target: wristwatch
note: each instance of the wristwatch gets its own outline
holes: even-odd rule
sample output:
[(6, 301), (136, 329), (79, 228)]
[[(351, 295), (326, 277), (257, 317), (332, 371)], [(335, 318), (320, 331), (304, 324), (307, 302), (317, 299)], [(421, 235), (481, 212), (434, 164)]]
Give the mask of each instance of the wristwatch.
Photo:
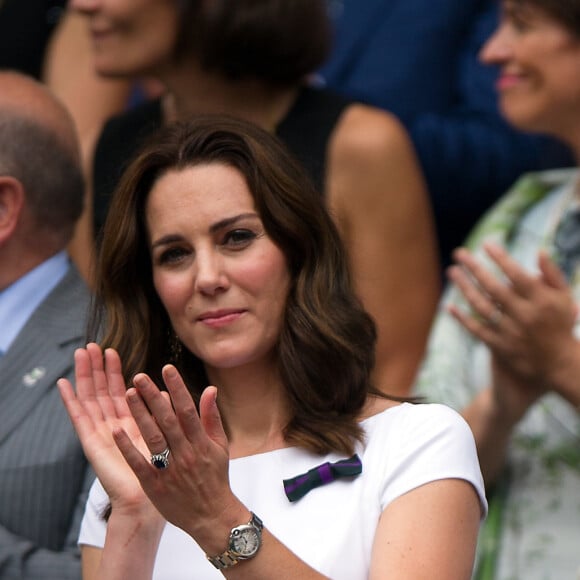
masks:
[(250, 559), (256, 555), (261, 545), (261, 539), (263, 524), (260, 518), (251, 512), (252, 516), (250, 522), (234, 527), (230, 532), (228, 543), (228, 549), (218, 556), (213, 557), (207, 556), (208, 560), (219, 570), (225, 569), (233, 566), (244, 560)]

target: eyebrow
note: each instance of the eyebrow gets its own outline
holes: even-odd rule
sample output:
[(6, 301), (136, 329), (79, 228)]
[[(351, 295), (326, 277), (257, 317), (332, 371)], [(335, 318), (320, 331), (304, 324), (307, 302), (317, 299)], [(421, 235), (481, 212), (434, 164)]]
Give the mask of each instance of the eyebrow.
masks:
[[(260, 218), (255, 212), (241, 214), (227, 218), (226, 218), (215, 223), (210, 226), (209, 231), (211, 234), (233, 225), (236, 223), (245, 219), (254, 218)], [(170, 234), (155, 241), (152, 245), (152, 249), (161, 246), (173, 243), (181, 240), (182, 237), (174, 234)]]
[(224, 219), (211, 225), (209, 231), (214, 234), (215, 232), (233, 225), (239, 221), (250, 218), (258, 218), (257, 214), (253, 212), (249, 213), (239, 214), (239, 215)]

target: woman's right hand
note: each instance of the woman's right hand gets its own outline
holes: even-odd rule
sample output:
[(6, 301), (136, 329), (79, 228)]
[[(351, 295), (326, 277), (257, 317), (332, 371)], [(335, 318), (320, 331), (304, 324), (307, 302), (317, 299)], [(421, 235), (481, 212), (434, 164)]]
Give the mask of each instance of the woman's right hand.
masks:
[(96, 343), (89, 343), (85, 349), (78, 349), (75, 353), (75, 372), (76, 392), (70, 381), (63, 379), (58, 380), (58, 387), (65, 406), (81, 442), (85, 453), (110, 499), (113, 510), (117, 513), (146, 514), (148, 518), (161, 518), (142, 489), (138, 480), (120, 452), (113, 438), (113, 431), (123, 430), (144, 454), (150, 454), (143, 440), (127, 404), (125, 396), (126, 390), (120, 358), (115, 350), (107, 349), (104, 354)]

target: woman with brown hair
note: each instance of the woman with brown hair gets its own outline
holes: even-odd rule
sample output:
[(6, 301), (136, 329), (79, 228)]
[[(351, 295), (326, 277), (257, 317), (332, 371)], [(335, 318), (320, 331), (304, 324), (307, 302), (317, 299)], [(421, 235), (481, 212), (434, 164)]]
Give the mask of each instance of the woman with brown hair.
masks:
[(210, 116), (167, 129), (130, 165), (114, 197), (105, 228), (97, 270), (96, 291), (101, 347), (93, 343), (76, 352), (76, 392), (66, 379), (59, 382), (63, 399), (98, 478), (91, 492), (80, 536), (85, 578), (219, 578), (307, 578), (359, 579), (368, 578), (469, 578), (479, 522), (486, 506), (472, 435), (457, 414), (442, 406), (399, 403), (373, 389), (370, 376), (374, 360), (375, 327), (352, 292), (345, 255), (337, 230), (307, 177), (272, 135), (243, 121)]
[[(97, 144), (92, 171), (94, 194), (86, 209), (94, 212), (94, 227), (98, 233), (108, 210), (108, 200), (121, 174), (143, 140), (161, 126), (199, 114), (224, 113), (248, 120), (277, 135), (306, 167), (335, 219), (347, 248), (357, 294), (378, 325), (376, 384), (387, 392), (405, 394), (417, 369), (440, 290), (440, 274), (434, 230), (427, 194), (410, 140), (399, 122), (386, 112), (356, 103), (308, 85), (307, 77), (323, 63), (331, 44), (325, 0), (239, 0), (235, 2), (190, 0), (74, 0), (69, 6), (87, 17), (93, 41), (95, 68), (100, 75), (115, 78), (157, 78), (168, 90), (163, 96), (109, 121)], [(95, 242), (89, 230), (80, 230), (73, 254), (86, 264)]]

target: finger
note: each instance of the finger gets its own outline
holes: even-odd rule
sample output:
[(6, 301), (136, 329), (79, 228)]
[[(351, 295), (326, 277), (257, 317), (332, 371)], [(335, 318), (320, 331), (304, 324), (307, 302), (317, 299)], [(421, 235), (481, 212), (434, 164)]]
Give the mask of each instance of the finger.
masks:
[(75, 393), (73, 386), (69, 380), (62, 378), (57, 381), (57, 387), (64, 405), (75, 430), (82, 444), (88, 436), (94, 432), (95, 426), (91, 417), (85, 408), (78, 399)]
[(450, 305), (447, 309), (452, 316), (476, 338), (477, 338), (490, 347), (490, 348), (496, 346), (497, 338), (494, 327), (488, 325), (479, 321), (466, 313), (454, 305)]
[(146, 403), (141, 396), (142, 385), (147, 382), (153, 383), (145, 374), (140, 374), (135, 377), (134, 382), (135, 386), (127, 390), (126, 395), (127, 404), (147, 447), (152, 454), (157, 454), (161, 453), (168, 447), (168, 443), (159, 425), (156, 420), (152, 415)]
[(165, 365), (162, 371), (164, 381), (170, 395), (174, 410), (182, 430), (189, 442), (195, 442), (203, 432), (199, 416), (193, 399), (180, 374), (173, 365)]
[(464, 298), (472, 311), (472, 315), (479, 318), (480, 320), (489, 321), (494, 317), (498, 309), (497, 305), (493, 301), (486, 292), (484, 292), (467, 272), (461, 266), (452, 266), (448, 271), (449, 278), (461, 292)]
[(498, 305), (504, 311), (511, 314), (521, 306), (522, 297), (515, 292), (511, 284), (499, 278), (497, 274), (491, 272), (486, 268), (469, 252), (463, 249), (459, 249), (453, 254), (458, 263), (473, 279), (482, 292), (487, 296), (493, 305), (485, 315), (491, 316), (493, 311)]
[(527, 299), (533, 292), (536, 277), (528, 272), (515, 260), (509, 255), (507, 251), (498, 244), (488, 242), (484, 244), (484, 248), (489, 256), (502, 271), (516, 293)]
[(207, 435), (211, 439), (223, 448), (228, 449), (229, 443), (223, 425), (217, 402), (217, 388), (213, 386), (209, 386), (203, 392), (200, 399), (200, 417), (201, 423)]
[(545, 250), (540, 250), (538, 257), (538, 265), (541, 273), (547, 284), (554, 288), (561, 289), (568, 289), (568, 284), (564, 274), (553, 260), (549, 256)]
[(90, 343), (86, 345), (86, 350), (89, 355), (91, 364), (94, 390), (95, 401), (99, 406), (105, 419), (114, 419), (116, 415), (115, 407), (111, 398), (109, 391), (109, 384), (107, 375), (105, 371), (104, 359), (102, 351), (99, 345), (95, 343)]
[(149, 480), (153, 477), (155, 471), (149, 460), (145, 458), (139, 450), (133, 443), (127, 433), (122, 429), (115, 429), (113, 432), (113, 437), (116, 444), (123, 457), (135, 474), (144, 488)]
[(463, 274), (462, 278), (472, 286), (479, 291), (481, 295), (487, 297), (491, 303), (496, 302), (495, 294), (501, 292), (503, 284), (497, 277), (497, 275), (492, 273), (485, 267), (481, 263), (472, 253), (463, 248), (458, 248), (453, 254), (456, 265)]
[(116, 416), (120, 418), (130, 417), (131, 415), (125, 396), (127, 391), (126, 384), (122, 371), (122, 366), (119, 355), (115, 349), (107, 348), (104, 353), (105, 363), (105, 371), (110, 395), (113, 403)]
[(79, 348), (74, 352), (76, 394), (76, 398), (94, 420), (104, 420), (103, 412), (97, 400), (96, 396), (92, 363), (92, 358), (88, 349)]

